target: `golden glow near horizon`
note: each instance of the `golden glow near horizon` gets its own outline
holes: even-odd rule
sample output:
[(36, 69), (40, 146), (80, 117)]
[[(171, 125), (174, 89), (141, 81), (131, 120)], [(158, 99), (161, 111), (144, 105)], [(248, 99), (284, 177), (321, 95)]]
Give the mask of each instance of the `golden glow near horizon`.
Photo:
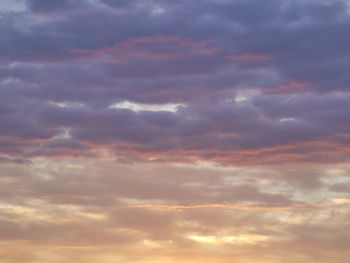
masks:
[(187, 238), (201, 243), (209, 243), (215, 245), (219, 245), (224, 243), (235, 244), (253, 244), (265, 241), (269, 239), (270, 238), (266, 236), (256, 235), (242, 234), (244, 235), (232, 236), (222, 236), (218, 237), (214, 236), (209, 236), (191, 235), (187, 236)]
[[(257, 263), (274, 261), (279, 263), (281, 256), (297, 250), (302, 246), (320, 246), (297, 238), (298, 230), (309, 237), (325, 238), (338, 228), (338, 224), (347, 219), (350, 198), (334, 193), (328, 195), (328, 199), (315, 198), (326, 195), (324, 190), (315, 189), (312, 194), (304, 195), (302, 191), (292, 190), (289, 200), (295, 199), (299, 202), (284, 201), (280, 195), (260, 191), (266, 187), (273, 192), (278, 190), (284, 184), (271, 184), (271, 178), (252, 181), (260, 173), (255, 168), (222, 168), (209, 165), (198, 166), (194, 165), (181, 166), (175, 165), (136, 165), (132, 167), (122, 164), (112, 163), (108, 160), (92, 160), (88, 161), (61, 159), (44, 160), (38, 159), (29, 168), (13, 165), (4, 166), (0, 168), (3, 174), (13, 174), (26, 175), (25, 192), (18, 182), (19, 178), (4, 177), (1, 182), (17, 194), (17, 203), (4, 201), (0, 205), (0, 220), (9, 231), (3, 233), (10, 240), (2, 243), (2, 255), (13, 258), (16, 247), (20, 247), (22, 254), (59, 261), (75, 259), (89, 263), (100, 262), (104, 263), (133, 260), (138, 263), (157, 262), (175, 262), (189, 257), (193, 258), (193, 262), (216, 262), (232, 260), (252, 262)], [(317, 169), (326, 176), (331, 168), (325, 166), (311, 169)], [(227, 200), (227, 194), (248, 200), (232, 202), (232, 196)], [(44, 166), (47, 178), (38, 175)], [(227, 180), (227, 176), (241, 177), (241, 180)], [(268, 166), (259, 171), (263, 174), (270, 172)], [(180, 197), (186, 195), (186, 199), (174, 201), (174, 196)], [(198, 178), (202, 180), (200, 185), (191, 183)], [(337, 168), (345, 172), (350, 168), (344, 166)], [(200, 256), (203, 251), (209, 254), (205, 257)], [(62, 172), (57, 169), (64, 166), (66, 170)], [(334, 210), (338, 213), (337, 218), (333, 217)], [(271, 258), (276, 251), (281, 254)], [(250, 185), (247, 189), (246, 181), (251, 181)], [(305, 167), (295, 173), (304, 172)], [(267, 199), (262, 204), (261, 197)], [(208, 200), (217, 200), (210, 204)], [(337, 171), (335, 176), (341, 175)], [(317, 199), (323, 202), (316, 203)]]

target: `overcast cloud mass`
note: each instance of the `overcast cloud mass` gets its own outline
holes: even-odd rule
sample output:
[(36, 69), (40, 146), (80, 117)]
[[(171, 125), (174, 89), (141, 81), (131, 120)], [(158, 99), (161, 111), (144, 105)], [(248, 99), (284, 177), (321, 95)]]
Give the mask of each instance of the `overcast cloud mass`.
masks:
[(350, 120), (350, 1), (343, 0), (0, 0), (0, 261), (4, 263), (61, 263), (65, 262), (106, 263), (300, 263), (347, 263), (350, 255)]

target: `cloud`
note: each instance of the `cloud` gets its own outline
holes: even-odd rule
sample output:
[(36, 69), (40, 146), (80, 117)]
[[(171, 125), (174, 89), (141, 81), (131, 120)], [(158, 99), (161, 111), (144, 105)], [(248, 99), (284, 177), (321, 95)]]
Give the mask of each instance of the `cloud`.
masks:
[[(144, 109), (136, 112), (126, 108), (97, 108), (83, 104), (57, 103), (46, 103), (42, 105), (26, 105), (26, 109), (19, 108), (12, 112), (5, 110), (2, 118), (2, 137), (9, 136), (16, 141), (18, 157), (27, 155), (36, 156), (41, 152), (50, 155), (50, 150), (61, 149), (63, 154), (87, 154), (86, 150), (103, 149), (107, 146), (111, 153), (157, 159), (163, 155), (180, 153), (185, 158), (202, 158), (219, 162), (242, 164), (259, 159), (259, 163), (269, 163), (287, 158), (292, 162), (302, 161), (323, 162), (331, 152), (338, 152), (329, 161), (347, 161), (347, 147), (338, 139), (349, 132), (347, 121), (347, 96), (334, 94), (326, 95), (322, 98), (312, 95), (271, 95), (257, 94), (251, 101), (245, 102), (199, 100), (183, 105), (175, 112), (165, 110), (151, 111)], [(11, 154), (15, 148), (3, 145), (4, 153)], [(21, 117), (25, 110), (27, 118)]]
[(347, 262), (349, 241), (345, 234), (348, 228), (349, 201), (348, 172), (350, 132), (349, 121), (349, 6), (347, 1), (303, 0), (162, 1), (66, 0), (27, 0), (11, 3), (5, 0), (0, 16), (0, 156), (0, 254), (4, 263), (27, 262), (111, 262), (158, 263), (187, 262), (189, 258), (194, 262), (290, 263), (303, 262)]
[[(190, 249), (190, 255), (194, 256), (205, 248), (207, 243), (202, 241), (207, 237), (213, 250), (212, 256), (221, 251), (230, 258), (241, 257), (239, 250), (246, 251), (245, 259), (254, 255), (251, 251), (261, 251), (261, 257), (266, 258), (273, 251), (277, 251), (276, 257), (282, 260), (284, 254), (301, 251), (310, 260), (317, 259), (322, 260), (315, 251), (321, 247), (331, 247), (332, 251), (326, 250), (324, 257), (331, 257), (333, 250), (344, 252), (347, 248), (347, 241), (339, 227), (347, 222), (347, 206), (343, 203), (332, 203), (330, 198), (338, 193), (331, 189), (326, 192), (323, 184), (313, 188), (308, 188), (307, 194), (300, 186), (307, 181), (311, 169), (318, 170), (319, 176), (326, 176), (325, 172), (333, 166), (301, 168), (288, 171), (277, 171), (267, 167), (263, 168), (237, 169), (217, 167), (145, 165), (128, 166), (99, 160), (92, 161), (57, 158), (51, 161), (45, 159), (37, 160), (29, 167), (8, 165), (0, 167), (1, 176), (0, 183), (5, 191), (1, 191), (1, 242), (7, 244), (2, 251), (15, 261), (12, 247), (17, 246), (23, 250), (30, 249), (33, 258), (40, 257), (42, 249), (46, 251), (46, 257), (57, 257), (57, 251), (61, 251), (60, 258), (70, 258), (74, 255), (81, 259), (85, 253), (91, 253), (99, 257), (109, 255), (109, 247), (129, 259), (131, 249), (138, 254), (136, 258), (140, 263), (149, 252), (159, 248), (159, 255), (166, 251), (173, 253)], [(321, 202), (315, 203), (321, 192), (329, 198)], [(330, 220), (336, 208), (338, 215), (336, 219)], [(291, 254), (290, 262), (297, 262), (298, 258)], [(253, 257), (253, 262), (259, 260)], [(33, 245), (38, 249), (31, 249)]]
[(82, 3), (84, 3), (82, 1), (78, 0), (65, 0), (57, 2), (58, 1), (50, 0), (46, 1), (42, 0), (26, 0), (26, 3), (30, 11), (34, 12), (35, 13), (41, 13), (43, 14), (62, 11), (66, 11), (71, 9), (75, 7), (83, 7)]

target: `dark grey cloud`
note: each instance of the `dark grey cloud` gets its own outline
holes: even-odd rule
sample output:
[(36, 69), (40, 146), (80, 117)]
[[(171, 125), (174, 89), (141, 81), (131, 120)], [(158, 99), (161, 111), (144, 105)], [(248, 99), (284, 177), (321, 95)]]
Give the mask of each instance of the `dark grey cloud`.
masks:
[(48, 0), (26, 0), (26, 3), (31, 12), (38, 13), (43, 13), (43, 14), (55, 12), (60, 11), (69, 11), (73, 8), (82, 7), (84, 7), (83, 2), (84, 4), (84, 1), (78, 0), (64, 0), (60, 1)]
[[(63, 104), (52, 102), (13, 109), (13, 113), (3, 112), (1, 129), (3, 141), (1, 148), (5, 154), (18, 154), (18, 159), (25, 156), (65, 154), (84, 155), (91, 150), (107, 147), (118, 155), (130, 153), (143, 158), (149, 155), (181, 154), (184, 161), (186, 158), (211, 156), (228, 163), (261, 158), (262, 163), (267, 158), (283, 158), (289, 154), (295, 154), (296, 160), (323, 161), (333, 151), (339, 151), (339, 155), (333, 156), (330, 161), (337, 157), (345, 162), (347, 150), (343, 136), (349, 132), (347, 121), (347, 96), (325, 95), (321, 98), (314, 95), (256, 95), (251, 102), (238, 102), (218, 100), (199, 100), (179, 109), (178, 112), (162, 111), (144, 111), (136, 112), (129, 109), (91, 107), (72, 103)], [(18, 142), (5, 141), (6, 136)]]
[[(348, 44), (347, 29), (349, 24), (348, 5), (346, 1), (249, 1), (165, 1), (90, 1), (27, 1), (27, 11), (2, 13), (0, 20), (1, 39), (0, 94), (0, 140), (16, 141), (16, 146), (0, 146), (3, 154), (15, 154), (14, 159), (46, 155), (89, 154), (98, 148), (108, 146), (113, 153), (137, 160), (146, 160), (153, 154), (165, 154), (159, 160), (175, 159), (174, 154), (185, 158), (224, 159), (227, 163), (262, 158), (262, 163), (269, 156), (273, 159), (294, 153), (297, 160), (304, 158), (309, 161), (324, 160), (330, 151), (341, 151), (329, 159), (346, 160), (347, 151), (339, 138), (349, 132), (347, 121), (348, 111)], [(137, 113), (126, 109), (110, 109), (111, 104), (126, 101), (151, 104), (180, 103), (185, 105), (178, 113), (142, 111)], [(233, 101), (242, 94), (249, 97), (244, 103)]]
[(125, 8), (130, 7), (136, 4), (138, 2), (135, 0), (101, 0), (100, 2), (112, 7), (117, 8)]

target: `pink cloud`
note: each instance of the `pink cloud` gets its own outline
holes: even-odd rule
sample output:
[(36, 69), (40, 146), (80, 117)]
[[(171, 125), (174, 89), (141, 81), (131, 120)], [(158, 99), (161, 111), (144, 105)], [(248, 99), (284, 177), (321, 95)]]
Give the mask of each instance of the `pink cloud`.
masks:
[(101, 60), (105, 62), (109, 62), (120, 63), (128, 61), (129, 59), (136, 58), (158, 60), (171, 60), (189, 56), (200, 55), (210, 55), (215, 54), (218, 50), (218, 48), (212, 47), (206, 42), (196, 41), (191, 39), (187, 39), (176, 36), (164, 35), (160, 35), (156, 36), (149, 36), (137, 38), (125, 41), (112, 46), (102, 48), (93, 50), (81, 49), (71, 49), (70, 51), (72, 54), (80, 56), (84, 59), (91, 59)]

